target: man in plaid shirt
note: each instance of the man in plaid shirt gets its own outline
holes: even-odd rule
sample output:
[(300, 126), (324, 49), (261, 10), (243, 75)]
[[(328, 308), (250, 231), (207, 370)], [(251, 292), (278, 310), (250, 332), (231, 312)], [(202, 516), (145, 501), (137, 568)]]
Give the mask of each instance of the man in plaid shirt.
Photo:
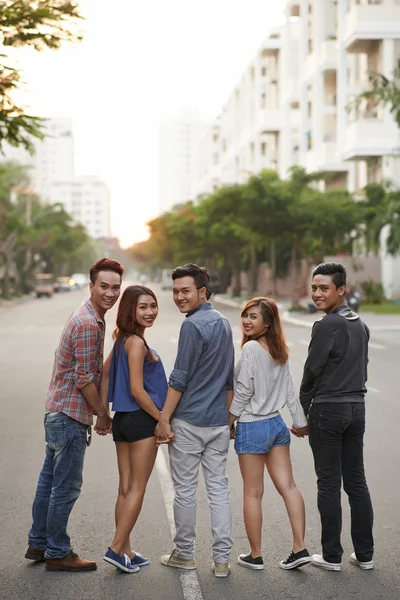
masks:
[(32, 511), (33, 523), (29, 533), (29, 545), (25, 557), (31, 560), (46, 561), (46, 571), (89, 571), (97, 569), (96, 563), (82, 558), (72, 551), (67, 529), (69, 516), (81, 490), (83, 465), (86, 447), (89, 443), (93, 415), (97, 416), (95, 430), (102, 436), (111, 431), (111, 420), (108, 406), (103, 405), (99, 392), (102, 373), (105, 326), (104, 315), (117, 301), (120, 294), (123, 266), (115, 260), (104, 258), (95, 263), (90, 270), (90, 298), (71, 313), (66, 322), (55, 356), (53, 371), (46, 399), (44, 424), (45, 423), (46, 454), (44, 464), (40, 474)]

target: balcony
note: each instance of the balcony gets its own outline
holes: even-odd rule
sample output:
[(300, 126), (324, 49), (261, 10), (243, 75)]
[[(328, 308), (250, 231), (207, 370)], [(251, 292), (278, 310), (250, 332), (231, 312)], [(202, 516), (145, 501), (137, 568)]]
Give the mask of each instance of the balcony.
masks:
[(392, 154), (399, 148), (399, 137), (398, 130), (394, 123), (384, 122), (375, 118), (364, 118), (356, 121), (348, 126), (346, 131), (344, 147), (342, 153), (343, 160), (362, 160), (368, 157), (388, 155)]
[(277, 132), (281, 130), (283, 123), (283, 111), (279, 108), (267, 108), (260, 111), (260, 116), (258, 120), (258, 127), (260, 132), (270, 133), (271, 132)]
[(368, 53), (369, 43), (374, 40), (379, 40), (389, 38), (399, 38), (400, 6), (384, 4), (373, 4), (353, 5), (350, 11), (347, 13), (344, 38), (346, 48), (348, 52), (357, 53)]
[(313, 150), (307, 152), (305, 158), (305, 167), (309, 172), (316, 171), (327, 171), (333, 173), (347, 172), (349, 168), (348, 164), (342, 161), (338, 153), (338, 147), (336, 141), (324, 141), (321, 145), (321, 149), (318, 153)]
[(337, 44), (336, 39), (328, 39), (323, 42), (321, 50), (321, 54), (318, 60), (318, 64), (323, 71), (333, 71), (337, 69)]

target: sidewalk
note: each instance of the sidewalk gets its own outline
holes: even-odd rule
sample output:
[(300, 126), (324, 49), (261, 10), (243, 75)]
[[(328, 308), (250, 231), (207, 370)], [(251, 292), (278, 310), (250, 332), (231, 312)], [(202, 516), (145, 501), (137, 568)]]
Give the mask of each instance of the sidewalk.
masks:
[(10, 300), (2, 299), (0, 297), (0, 308), (7, 308), (12, 307), (19, 304), (24, 303), (35, 298), (34, 294), (27, 294)]
[[(281, 316), (282, 322), (301, 327), (312, 328), (315, 321), (319, 320), (324, 316), (321, 311), (311, 314), (299, 312), (292, 313), (288, 311), (289, 301), (277, 300)], [(360, 316), (371, 331), (379, 332), (380, 331), (400, 331), (400, 315), (378, 315), (366, 312), (361, 312)], [(248, 300), (245, 298), (233, 298), (228, 294), (221, 294), (212, 296), (211, 300), (217, 303), (241, 310)]]

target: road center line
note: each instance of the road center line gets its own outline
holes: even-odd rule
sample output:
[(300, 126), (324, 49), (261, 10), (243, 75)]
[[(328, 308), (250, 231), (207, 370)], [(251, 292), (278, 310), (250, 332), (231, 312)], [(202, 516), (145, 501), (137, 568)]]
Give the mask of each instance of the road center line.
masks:
[[(174, 489), (166, 456), (167, 449), (162, 445), (157, 452), (156, 467), (162, 492), (172, 539), (175, 537), (175, 526), (173, 512)], [(180, 575), (180, 579), (184, 600), (203, 600), (202, 594), (196, 570), (185, 571), (178, 569)]]
[(385, 350), (386, 348), (386, 346), (372, 342), (369, 342), (369, 347), (380, 350)]

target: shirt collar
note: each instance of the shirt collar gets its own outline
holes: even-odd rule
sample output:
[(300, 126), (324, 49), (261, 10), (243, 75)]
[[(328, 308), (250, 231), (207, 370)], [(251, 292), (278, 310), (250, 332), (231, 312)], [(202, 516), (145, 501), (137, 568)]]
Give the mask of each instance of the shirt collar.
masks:
[(96, 320), (100, 323), (105, 324), (105, 320), (100, 316), (95, 307), (93, 303), (90, 298), (85, 301), (85, 306), (88, 310), (90, 312), (95, 316)]
[(186, 318), (190, 316), (191, 316), (199, 311), (213, 309), (213, 306), (211, 302), (204, 302), (206, 303), (202, 303), (195, 309), (194, 310), (187, 313)]

